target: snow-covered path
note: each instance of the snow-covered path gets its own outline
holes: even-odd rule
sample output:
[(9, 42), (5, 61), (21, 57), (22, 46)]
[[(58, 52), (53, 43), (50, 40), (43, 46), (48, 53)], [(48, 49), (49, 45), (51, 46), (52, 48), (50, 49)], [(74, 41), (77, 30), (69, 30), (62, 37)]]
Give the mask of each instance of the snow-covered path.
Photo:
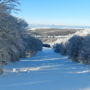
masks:
[(45, 48), (44, 47), (43, 51), (38, 53), (35, 57), (29, 58), (25, 58), (20, 60), (19, 62), (11, 63), (9, 65), (5, 66), (5, 72), (4, 74), (0, 76), (0, 90), (90, 90), (90, 66), (86, 65), (84, 65), (77, 63), (71, 61), (67, 59), (68, 58), (56, 53), (50, 48), (49, 49)]

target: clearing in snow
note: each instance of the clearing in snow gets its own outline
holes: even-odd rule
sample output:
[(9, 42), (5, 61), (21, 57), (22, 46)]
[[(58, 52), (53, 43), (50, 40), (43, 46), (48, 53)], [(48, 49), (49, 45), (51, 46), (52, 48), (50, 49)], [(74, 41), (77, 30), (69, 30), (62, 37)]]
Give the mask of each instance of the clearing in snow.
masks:
[(90, 90), (90, 67), (89, 65), (85, 65), (74, 62), (73, 62), (66, 57), (63, 56), (56, 53), (50, 48), (44, 48), (43, 51), (39, 52), (35, 57), (29, 58), (22, 58), (19, 62), (11, 63), (5, 66), (4, 69), (4, 74), (0, 76), (0, 89), (3, 90)]

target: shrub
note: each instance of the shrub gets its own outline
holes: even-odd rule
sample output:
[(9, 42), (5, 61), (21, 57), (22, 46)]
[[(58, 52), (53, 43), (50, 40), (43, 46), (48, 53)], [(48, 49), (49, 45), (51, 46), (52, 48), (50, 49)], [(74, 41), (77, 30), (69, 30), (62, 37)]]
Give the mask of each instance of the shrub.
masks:
[(80, 52), (82, 45), (82, 37), (80, 36), (75, 35), (73, 36), (68, 40), (66, 44), (67, 44), (67, 54), (72, 60), (77, 61), (78, 61), (79, 50)]
[(86, 64), (90, 64), (90, 30), (84, 30), (80, 31), (75, 33), (76, 34), (70, 35), (72, 36), (67, 38), (69, 39), (63, 40), (58, 44), (54, 45), (54, 50), (57, 52), (61, 53), (61, 54), (69, 56), (69, 58), (70, 58), (74, 61), (78, 61), (78, 62)]
[(90, 35), (87, 35), (83, 37), (82, 46), (81, 50), (79, 52), (79, 62), (81, 63), (90, 64)]

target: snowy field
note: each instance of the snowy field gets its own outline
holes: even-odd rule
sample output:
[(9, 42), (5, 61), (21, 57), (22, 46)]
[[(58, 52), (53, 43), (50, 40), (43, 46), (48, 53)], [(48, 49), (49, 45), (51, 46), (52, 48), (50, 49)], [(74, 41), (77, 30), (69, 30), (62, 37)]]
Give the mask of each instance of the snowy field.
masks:
[(0, 90), (90, 90), (90, 66), (73, 62), (70, 60), (68, 60), (68, 58), (56, 53), (50, 48), (44, 48), (42, 52), (40, 52), (34, 57), (30, 58), (26, 58), (22, 59), (18, 62), (12, 63), (9, 64), (4, 67), (4, 74), (0, 76)]

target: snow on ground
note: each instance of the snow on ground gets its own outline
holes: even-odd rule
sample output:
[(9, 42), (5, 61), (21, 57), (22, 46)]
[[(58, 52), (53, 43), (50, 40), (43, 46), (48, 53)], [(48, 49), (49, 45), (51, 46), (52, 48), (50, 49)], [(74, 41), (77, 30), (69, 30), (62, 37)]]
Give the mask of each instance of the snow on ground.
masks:
[(51, 48), (44, 48), (43, 51), (38, 53), (35, 57), (29, 58), (22, 58), (19, 62), (11, 63), (10, 64), (5, 66), (4, 70), (4, 74), (0, 76), (0, 90), (90, 90), (90, 66), (77, 63), (70, 60), (68, 60), (68, 58), (58, 54), (54, 52), (53, 51)]

